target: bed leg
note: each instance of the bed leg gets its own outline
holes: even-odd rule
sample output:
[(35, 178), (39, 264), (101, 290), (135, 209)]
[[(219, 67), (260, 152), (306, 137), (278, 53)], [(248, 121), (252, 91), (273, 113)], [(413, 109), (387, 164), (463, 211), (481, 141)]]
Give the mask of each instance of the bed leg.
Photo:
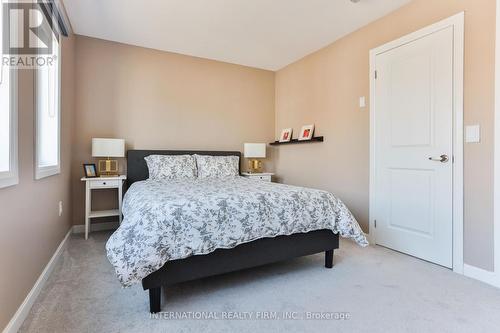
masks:
[(161, 311), (161, 287), (157, 287), (155, 288), (149, 289), (150, 313), (157, 313)]
[(325, 267), (328, 268), (332, 268), (333, 266), (333, 259), (334, 249), (325, 251)]

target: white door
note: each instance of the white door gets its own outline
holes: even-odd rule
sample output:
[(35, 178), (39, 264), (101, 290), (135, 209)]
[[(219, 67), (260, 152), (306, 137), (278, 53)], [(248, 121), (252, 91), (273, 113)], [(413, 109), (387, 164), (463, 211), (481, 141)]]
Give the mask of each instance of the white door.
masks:
[(374, 147), (374, 178), (375, 211), (373, 215), (376, 221), (376, 243), (450, 268), (453, 264), (453, 167), (452, 163), (453, 145), (453, 64), (454, 58), (453, 27), (451, 26), (375, 56), (376, 75), (374, 95), (375, 116)]

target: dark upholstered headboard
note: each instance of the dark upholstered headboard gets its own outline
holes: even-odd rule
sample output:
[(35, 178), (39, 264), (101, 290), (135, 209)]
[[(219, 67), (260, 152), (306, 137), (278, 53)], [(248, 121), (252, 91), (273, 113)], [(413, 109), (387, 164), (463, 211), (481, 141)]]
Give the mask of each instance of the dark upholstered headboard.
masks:
[(127, 153), (127, 185), (130, 186), (135, 182), (145, 180), (149, 178), (149, 173), (146, 162), (143, 158), (152, 155), (190, 155), (197, 154), (201, 155), (224, 156), (238, 156), (240, 159), (240, 174), (241, 172), (241, 152), (233, 151), (193, 151), (171, 150), (129, 150)]

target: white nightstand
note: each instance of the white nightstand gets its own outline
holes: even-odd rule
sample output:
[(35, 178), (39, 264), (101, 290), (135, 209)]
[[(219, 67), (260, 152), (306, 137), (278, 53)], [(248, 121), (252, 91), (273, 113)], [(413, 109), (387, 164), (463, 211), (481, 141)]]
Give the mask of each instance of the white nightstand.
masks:
[(241, 174), (244, 177), (251, 179), (264, 181), (271, 182), (272, 180), (272, 176), (274, 176), (274, 173), (249, 173), (245, 172)]
[[(88, 178), (84, 177), (80, 179), (86, 183), (85, 226), (85, 239), (88, 239), (88, 235), (90, 226), (90, 220), (93, 218), (103, 217), (118, 216), (120, 224), (122, 220), (122, 202), (123, 184), (126, 179), (126, 175), (122, 175), (117, 177), (104, 177)], [(97, 189), (114, 189), (118, 189), (118, 209), (112, 210), (92, 211), (91, 206), (91, 198), (92, 190)]]

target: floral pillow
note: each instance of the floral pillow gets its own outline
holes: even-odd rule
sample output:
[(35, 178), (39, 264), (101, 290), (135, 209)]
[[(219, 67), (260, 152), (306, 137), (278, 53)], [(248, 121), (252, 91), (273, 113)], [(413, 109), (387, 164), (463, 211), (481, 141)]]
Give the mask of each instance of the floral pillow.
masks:
[(197, 176), (196, 159), (191, 155), (150, 155), (145, 158), (149, 171), (149, 179), (154, 180), (190, 179), (195, 179)]
[(235, 177), (239, 175), (239, 156), (219, 156), (199, 155), (195, 155), (198, 172), (198, 178), (218, 178)]

